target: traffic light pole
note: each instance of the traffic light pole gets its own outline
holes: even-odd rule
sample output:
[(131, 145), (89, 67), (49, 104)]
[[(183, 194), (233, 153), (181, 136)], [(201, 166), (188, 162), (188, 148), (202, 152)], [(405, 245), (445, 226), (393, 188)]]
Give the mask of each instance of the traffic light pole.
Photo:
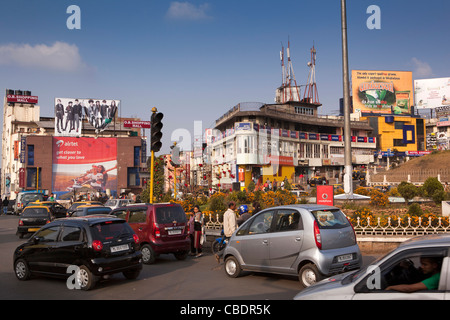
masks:
[(153, 204), (153, 199), (154, 181), (154, 151), (151, 151), (151, 160), (150, 183), (149, 201), (150, 204)]

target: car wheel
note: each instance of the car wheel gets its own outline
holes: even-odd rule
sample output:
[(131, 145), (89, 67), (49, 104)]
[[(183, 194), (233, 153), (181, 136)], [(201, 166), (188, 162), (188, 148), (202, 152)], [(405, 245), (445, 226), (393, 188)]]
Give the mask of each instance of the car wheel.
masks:
[(235, 257), (231, 256), (225, 259), (225, 266), (224, 268), (226, 273), (229, 277), (236, 278), (240, 276), (242, 272), (242, 269), (239, 263)]
[(128, 270), (123, 272), (123, 276), (124, 275), (126, 279), (131, 280), (137, 279), (141, 271), (141, 269), (137, 269), (133, 270)]
[(91, 289), (94, 287), (97, 280), (97, 277), (92, 274), (92, 273), (86, 266), (82, 265), (81, 267), (80, 265), (77, 275), (77, 281), (81, 289), (86, 291)]
[(318, 268), (313, 264), (312, 263), (308, 263), (301, 268), (298, 275), (301, 287), (304, 288), (308, 287), (323, 279), (323, 275), (319, 272)]
[(22, 259), (18, 259), (15, 263), (14, 266), (15, 274), (18, 279), (22, 281), (28, 280), (30, 278), (31, 274), (28, 265), (26, 261)]
[(153, 249), (149, 244), (146, 244), (141, 247), (142, 259), (144, 264), (151, 264), (155, 262), (156, 258), (155, 253)]
[(187, 258), (189, 251), (182, 251), (184, 252), (180, 252), (174, 253), (175, 258), (178, 260), (185, 260)]

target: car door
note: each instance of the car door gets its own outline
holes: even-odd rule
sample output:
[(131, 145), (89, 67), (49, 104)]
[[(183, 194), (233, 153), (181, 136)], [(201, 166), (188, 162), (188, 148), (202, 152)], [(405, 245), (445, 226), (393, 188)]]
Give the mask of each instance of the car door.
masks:
[(52, 225), (50, 226), (46, 226), (40, 229), (29, 241), (30, 245), (27, 248), (27, 260), (29, 264), (31, 270), (39, 272), (51, 273), (53, 269), (54, 259), (54, 253), (57, 246), (57, 242), (60, 229), (60, 225)]
[(148, 235), (149, 231), (147, 220), (147, 207), (132, 207), (128, 209), (128, 219), (127, 221), (135, 233), (136, 233), (140, 240), (148, 239)]
[(274, 218), (273, 229), (269, 236), (270, 256), (270, 265), (274, 272), (287, 272), (291, 271), (296, 273), (295, 261), (297, 260), (303, 244), (303, 224), (300, 212), (294, 209), (282, 209), (276, 211)]
[(73, 224), (69, 222), (65, 222), (61, 229), (60, 235), (53, 251), (53, 259), (54, 264), (52, 272), (58, 274), (66, 274), (69, 266), (74, 265), (76, 261), (80, 261), (82, 257), (83, 249), (87, 247), (86, 243), (87, 241), (85, 234), (80, 226)]
[(251, 218), (246, 234), (239, 236), (238, 240), (241, 246), (240, 252), (245, 268), (255, 270), (268, 270), (270, 267), (269, 243), (269, 238), (271, 230), (271, 225), (275, 211), (270, 210), (268, 211), (264, 211)]

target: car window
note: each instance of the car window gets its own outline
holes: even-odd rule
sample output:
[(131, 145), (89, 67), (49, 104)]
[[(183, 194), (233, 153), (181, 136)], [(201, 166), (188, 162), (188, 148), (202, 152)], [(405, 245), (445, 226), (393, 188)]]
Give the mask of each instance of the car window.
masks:
[(56, 242), (57, 240), (60, 228), (59, 226), (53, 226), (51, 227), (43, 228), (36, 233), (35, 237), (38, 237), (40, 242)]
[(141, 209), (137, 210), (131, 210), (129, 215), (129, 219), (128, 222), (131, 223), (145, 223), (146, 221), (146, 210), (144, 209)]
[(47, 209), (45, 208), (27, 208), (23, 211), (22, 216), (32, 217), (35, 216), (47, 216), (49, 213)]
[(186, 222), (186, 215), (182, 207), (177, 205), (178, 206), (172, 206), (156, 207), (156, 222), (159, 223), (163, 224), (172, 223), (175, 221), (179, 223), (182, 222)]
[(274, 229), (275, 232), (289, 231), (303, 229), (303, 226), (300, 213), (296, 210), (278, 210), (275, 216)]
[[(440, 274), (443, 259), (448, 253), (448, 249), (438, 248), (421, 248), (419, 249), (406, 250), (397, 254), (382, 264), (379, 269), (375, 269), (370, 275), (361, 280), (355, 288), (355, 291), (363, 293), (380, 291), (387, 292), (383, 290), (389, 286), (404, 284), (412, 284), (420, 282), (431, 277), (431, 274), (424, 273), (421, 267), (421, 262), (425, 259), (431, 259), (439, 264), (439, 272)], [(433, 290), (438, 290), (438, 288), (434, 288)]]
[(118, 210), (111, 213), (111, 215), (113, 215), (117, 217), (122, 219), (126, 219), (126, 217), (127, 211), (125, 210)]
[(121, 220), (115, 221), (108, 221), (96, 224), (91, 226), (91, 228), (93, 239), (102, 240), (120, 237), (120, 236), (133, 234), (134, 232), (129, 225), (125, 221)]
[(350, 226), (350, 224), (348, 220), (341, 210), (337, 209), (332, 209), (328, 210), (312, 210), (311, 212), (316, 220), (320, 229), (335, 229), (344, 228)]
[(107, 207), (93, 207), (91, 208), (87, 208), (86, 211), (87, 215), (104, 214), (109, 214), (111, 210), (111, 209)]
[(78, 241), (80, 240), (82, 231), (81, 228), (73, 226), (64, 226), (64, 227), (61, 233), (61, 241)]
[(107, 203), (106, 201), (105, 206), (115, 206), (117, 202), (117, 200), (109, 199), (111, 200), (107, 200)]
[(256, 216), (251, 223), (248, 230), (248, 234), (259, 234), (266, 233), (270, 232), (273, 216), (274, 211), (266, 211)]

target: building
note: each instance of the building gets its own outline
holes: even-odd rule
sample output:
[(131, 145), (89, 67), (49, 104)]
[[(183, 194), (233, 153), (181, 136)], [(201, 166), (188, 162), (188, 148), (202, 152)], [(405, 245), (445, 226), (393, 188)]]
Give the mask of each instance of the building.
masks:
[(120, 118), (116, 115), (111, 123), (100, 132), (85, 119), (81, 120), (83, 129), (80, 136), (63, 136), (55, 135), (55, 118), (49, 117), (40, 117), (40, 108), (37, 104), (39, 97), (31, 96), (31, 92), (7, 90), (4, 102), (2, 146), (2, 172), (3, 182), (10, 181), (9, 185), (2, 183), (2, 195), (7, 195), (14, 199), (17, 193), (24, 190), (39, 190), (49, 194), (54, 193), (61, 196), (70, 192), (75, 194), (81, 190), (103, 192), (114, 196), (123, 193), (140, 193), (142, 189), (142, 180), (140, 174), (146, 166), (146, 137), (141, 136), (140, 129), (124, 126), (125, 121), (138, 119)]
[[(306, 183), (307, 179), (317, 175), (325, 177), (332, 183), (340, 182), (344, 167), (344, 121), (341, 117), (319, 116), (317, 110), (320, 104), (312, 103), (308, 99), (299, 101), (290, 101), (274, 104), (252, 103), (240, 103), (216, 121), (211, 148), (212, 184), (219, 187), (228, 188), (246, 188), (252, 180), (259, 186), (268, 180), (280, 182), (286, 178), (292, 183)], [(351, 121), (352, 143), (352, 162), (354, 166), (367, 165), (374, 161), (374, 152), (378, 141), (372, 134), (373, 130), (367, 121)]]

